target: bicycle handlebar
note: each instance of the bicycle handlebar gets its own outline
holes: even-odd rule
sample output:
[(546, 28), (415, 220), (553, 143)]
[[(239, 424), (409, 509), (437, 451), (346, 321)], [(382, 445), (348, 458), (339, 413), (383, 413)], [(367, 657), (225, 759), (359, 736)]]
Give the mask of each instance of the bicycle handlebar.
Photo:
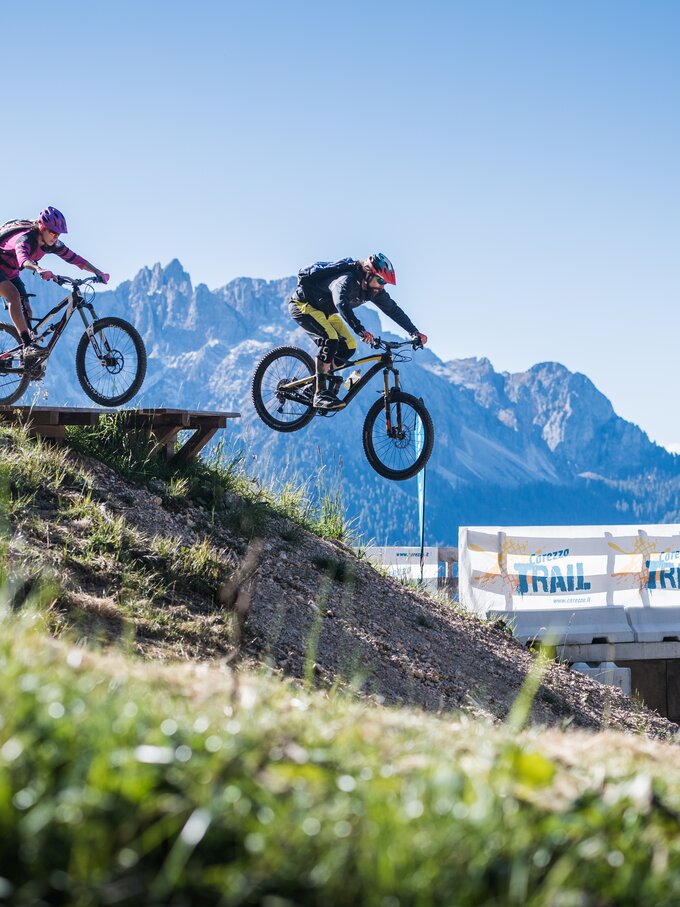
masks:
[(414, 350), (423, 348), (423, 343), (418, 337), (405, 341), (398, 342), (392, 341), (385, 341), (378, 337), (374, 337), (370, 345), (374, 349), (383, 349), (387, 351), (402, 348), (406, 346), (411, 346)]
[(95, 275), (91, 277), (78, 279), (62, 275), (55, 275), (50, 279), (60, 285), (69, 284), (75, 288), (86, 284), (99, 283), (105, 283), (99, 276)]

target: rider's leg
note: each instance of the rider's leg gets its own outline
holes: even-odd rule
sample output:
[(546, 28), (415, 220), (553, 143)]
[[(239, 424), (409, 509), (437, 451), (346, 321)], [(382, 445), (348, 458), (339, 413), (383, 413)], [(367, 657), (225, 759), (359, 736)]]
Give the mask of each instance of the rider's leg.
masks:
[(315, 397), (319, 402), (323, 396), (328, 394), (327, 383), (327, 375), (331, 367), (336, 350), (339, 337), (337, 330), (325, 314), (307, 303), (303, 303), (293, 297), (289, 304), (289, 311), (294, 320), (309, 335), (313, 338), (319, 349), (316, 358)]
[(31, 342), (28, 326), (25, 318), (21, 301), (21, 294), (19, 288), (15, 285), (15, 281), (5, 279), (0, 282), (0, 296), (6, 299), (9, 304), (9, 308), (10, 316), (19, 334), (25, 347)]
[(327, 377), (332, 365), (337, 349), (338, 340), (333, 338), (326, 338), (319, 342), (319, 350), (316, 361), (316, 382), (315, 405), (323, 401), (327, 396), (332, 397), (336, 397), (337, 393), (333, 383), (329, 383)]
[(357, 349), (357, 342), (349, 327), (342, 317), (338, 314), (334, 314), (329, 316), (328, 320), (338, 335), (338, 344), (334, 366), (338, 368), (346, 364), (346, 361), (352, 357)]

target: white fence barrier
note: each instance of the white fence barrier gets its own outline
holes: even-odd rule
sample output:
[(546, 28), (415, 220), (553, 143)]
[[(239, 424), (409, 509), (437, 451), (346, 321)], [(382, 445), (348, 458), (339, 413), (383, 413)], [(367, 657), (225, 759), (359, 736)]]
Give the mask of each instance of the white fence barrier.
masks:
[[(399, 546), (370, 546), (362, 550), (365, 557), (377, 566), (382, 566), (393, 576), (419, 582), (421, 578), (421, 547)], [(422, 554), (422, 579), (425, 587), (436, 591), (440, 572), (439, 557), (439, 549), (435, 547), (424, 547)]]
[(520, 639), (551, 638), (564, 643), (617, 642), (680, 640), (680, 524), (636, 526), (518, 527), (462, 527), (459, 531), (460, 602), (472, 610), (488, 616), (504, 616)]

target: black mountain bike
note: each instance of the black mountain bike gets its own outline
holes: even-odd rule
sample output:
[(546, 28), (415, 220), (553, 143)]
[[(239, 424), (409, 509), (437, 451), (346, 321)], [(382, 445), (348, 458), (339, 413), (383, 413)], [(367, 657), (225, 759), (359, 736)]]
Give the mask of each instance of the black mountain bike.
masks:
[[(95, 293), (92, 283), (102, 282), (98, 277), (79, 279), (55, 275), (53, 280), (60, 285), (70, 285), (73, 291), (42, 318), (25, 317), (34, 339), (38, 343), (51, 336), (40, 357), (24, 362), (23, 349), (16, 328), (0, 322), (0, 405), (12, 404), (24, 394), (30, 382), (41, 380), (44, 376), (47, 361), (73, 314), (78, 311), (86, 328), (76, 351), (76, 373), (84, 392), (95, 402), (104, 406), (117, 406), (130, 400), (139, 390), (145, 377), (147, 360), (144, 344), (137, 330), (125, 320), (115, 317), (98, 318), (92, 303)], [(50, 319), (64, 308), (64, 315), (57, 321), (50, 323)], [(25, 299), (36, 294), (26, 294), (21, 301), (26, 315)]]
[[(316, 409), (312, 403), (315, 386), (315, 361), (306, 351), (295, 347), (279, 347), (268, 353), (257, 366), (252, 383), (253, 402), (258, 415), (269, 427), (282, 432), (291, 432), (301, 429), (317, 415), (327, 416), (336, 414), (347, 406), (379, 371), (383, 371), (383, 389), (380, 397), (369, 409), (363, 427), (363, 447), (370, 465), (384, 478), (402, 480), (415, 476), (425, 465), (431, 454), (434, 441), (434, 429), (432, 419), (422, 400), (401, 390), (395, 362), (410, 361), (411, 357), (396, 351), (409, 346), (414, 350), (423, 347), (419, 340), (392, 342), (375, 338), (371, 346), (383, 352), (345, 363), (342, 367), (331, 370), (328, 380), (340, 388), (343, 372), (373, 362), (367, 372), (350, 385), (339, 406), (330, 411)], [(389, 374), (393, 376), (394, 384), (390, 387)]]

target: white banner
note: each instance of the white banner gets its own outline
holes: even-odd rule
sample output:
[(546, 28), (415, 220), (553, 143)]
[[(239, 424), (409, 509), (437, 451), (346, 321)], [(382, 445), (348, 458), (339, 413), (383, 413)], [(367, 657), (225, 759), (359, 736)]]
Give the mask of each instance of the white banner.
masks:
[[(398, 546), (372, 546), (362, 549), (365, 557), (375, 564), (386, 567), (392, 576), (420, 580), (421, 562), (421, 547)], [(423, 552), (423, 580), (436, 580), (439, 572), (438, 551), (437, 547), (424, 547)]]
[(461, 603), (476, 612), (569, 609), (620, 606), (678, 606), (680, 602), (680, 524), (642, 526), (462, 527), (459, 531), (459, 570)]

